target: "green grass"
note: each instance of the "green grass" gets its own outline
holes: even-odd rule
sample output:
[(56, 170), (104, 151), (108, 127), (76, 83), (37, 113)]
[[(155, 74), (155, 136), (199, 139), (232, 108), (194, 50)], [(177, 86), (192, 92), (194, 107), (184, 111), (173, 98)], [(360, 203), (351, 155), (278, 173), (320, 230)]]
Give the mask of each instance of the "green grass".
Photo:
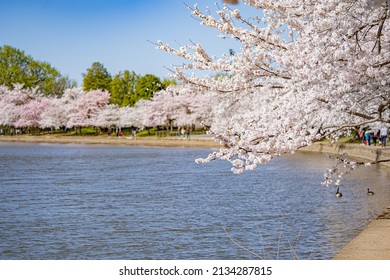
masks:
[(142, 137), (155, 136), (155, 129), (153, 128), (151, 129), (147, 129), (139, 131), (137, 131), (136, 136), (138, 137)]
[(340, 139), (336, 142), (341, 143), (361, 143), (358, 141), (360, 140), (352, 136), (346, 136), (344, 137), (338, 138)]

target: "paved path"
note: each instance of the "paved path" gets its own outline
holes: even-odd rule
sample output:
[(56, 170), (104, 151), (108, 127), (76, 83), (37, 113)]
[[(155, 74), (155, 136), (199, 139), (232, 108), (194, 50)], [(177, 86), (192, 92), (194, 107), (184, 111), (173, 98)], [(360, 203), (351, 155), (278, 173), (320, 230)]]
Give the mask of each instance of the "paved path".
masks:
[(386, 210), (367, 226), (367, 228), (362, 232), (354, 239), (340, 252), (335, 256), (334, 260), (390, 260), (390, 205)]

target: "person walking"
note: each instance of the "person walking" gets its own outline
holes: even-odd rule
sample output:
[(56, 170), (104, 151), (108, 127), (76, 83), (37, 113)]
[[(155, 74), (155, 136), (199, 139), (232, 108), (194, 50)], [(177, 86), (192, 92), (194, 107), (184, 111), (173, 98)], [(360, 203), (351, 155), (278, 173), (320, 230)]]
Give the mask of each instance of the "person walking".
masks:
[(361, 127), (358, 131), (358, 135), (360, 143), (363, 144), (364, 144), (364, 131)]
[(369, 127), (368, 129), (365, 133), (366, 145), (371, 145), (372, 131)]
[(385, 147), (386, 145), (386, 143), (388, 131), (387, 127), (383, 126), (380, 130), (380, 139), (382, 147)]
[(377, 143), (378, 136), (380, 132), (378, 129), (374, 129), (373, 132), (373, 141), (375, 147)]

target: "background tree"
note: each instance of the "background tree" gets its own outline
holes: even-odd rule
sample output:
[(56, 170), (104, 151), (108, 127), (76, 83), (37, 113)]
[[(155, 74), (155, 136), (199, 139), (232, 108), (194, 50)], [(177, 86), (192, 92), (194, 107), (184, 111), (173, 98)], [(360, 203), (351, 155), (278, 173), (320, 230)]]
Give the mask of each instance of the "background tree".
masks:
[(178, 126), (182, 127), (182, 126), (186, 127), (202, 123), (206, 126), (208, 126), (212, 120), (212, 115), (213, 109), (211, 104), (218, 101), (214, 97), (212, 93), (205, 93), (193, 90), (193, 88), (187, 85), (173, 85), (164, 90), (155, 93), (152, 99), (146, 103), (147, 107), (144, 111), (145, 117), (155, 126), (163, 126), (172, 131), (174, 122)]
[(65, 101), (64, 103), (65, 98), (52, 98), (48, 100), (50, 102), (46, 106), (41, 114), (40, 113), (39, 127), (43, 128), (58, 129), (66, 126), (68, 118), (67, 113), (67, 108), (65, 105)]
[(16, 84), (14, 89), (10, 89), (4, 86), (0, 86), (0, 125), (8, 128), (13, 127), (15, 122), (20, 118), (20, 112), (19, 107), (27, 103), (30, 99), (29, 94), (25, 94), (28, 89), (23, 90), (21, 85)]
[(64, 76), (55, 68), (48, 63), (35, 60), (30, 56), (25, 54), (24, 51), (18, 49), (7, 45), (5, 45), (0, 47), (0, 85), (4, 85), (10, 88), (14, 88), (14, 84), (21, 84), (25, 88), (33, 88), (37, 87), (39, 91), (46, 95), (62, 95), (65, 89), (76, 86), (75, 82), (70, 81), (68, 77)]
[(110, 89), (111, 94), (110, 103), (119, 105), (121, 107), (129, 105), (132, 96), (135, 95), (136, 89), (136, 85), (140, 78), (134, 71), (131, 72), (127, 70), (117, 73), (111, 82), (110, 86), (111, 90)]
[(146, 75), (140, 78), (137, 83), (135, 88), (136, 90), (135, 95), (131, 96), (130, 103), (132, 107), (138, 100), (143, 99), (147, 100), (151, 99), (154, 93), (156, 92), (164, 89), (164, 86), (159, 78), (155, 76), (150, 74), (146, 74)]
[(223, 0), (224, 3), (231, 4), (237, 4), (240, 2), (237, 0)]
[(117, 104), (109, 104), (103, 108), (102, 109), (97, 115), (96, 117), (93, 125), (102, 128), (120, 127), (120, 112), (119, 108)]
[(51, 104), (48, 98), (40, 96), (38, 96), (24, 105), (19, 106), (20, 115), (18, 120), (14, 124), (15, 127), (25, 128), (29, 128), (31, 129), (36, 128), (40, 128), (40, 123), (42, 120), (42, 114), (45, 110), (50, 108)]
[(111, 90), (111, 86), (110, 86), (112, 79), (110, 74), (101, 62), (93, 62), (90, 68), (87, 69), (87, 72), (82, 74), (83, 78), (83, 90), (86, 92), (93, 90), (97, 90), (97, 89), (109, 91)]
[(69, 119), (67, 123), (67, 127), (73, 127), (78, 128), (91, 126), (95, 126), (96, 121), (99, 113), (102, 110), (107, 106), (110, 96), (108, 92), (98, 89), (100, 90), (93, 90), (86, 93), (80, 97), (73, 100), (70, 104), (68, 113)]
[(119, 127), (131, 127), (142, 128), (144, 127), (143, 116), (144, 118), (144, 113), (141, 109), (142, 105), (140, 100), (140, 102), (134, 105), (136, 106), (133, 107), (127, 106), (119, 108), (119, 117), (120, 115), (119, 123)]
[(165, 89), (172, 85), (176, 85), (177, 83), (177, 81), (173, 79), (164, 79), (162, 82), (163, 88)]

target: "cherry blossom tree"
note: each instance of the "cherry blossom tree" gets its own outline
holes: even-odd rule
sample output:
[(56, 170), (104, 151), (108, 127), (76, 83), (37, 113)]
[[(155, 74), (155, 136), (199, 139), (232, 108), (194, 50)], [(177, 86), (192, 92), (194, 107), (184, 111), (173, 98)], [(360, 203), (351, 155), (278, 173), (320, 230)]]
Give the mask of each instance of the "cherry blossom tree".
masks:
[(64, 102), (64, 98), (53, 97), (47, 99), (48, 102), (47, 107), (45, 107), (43, 112), (41, 113), (40, 117), (39, 126), (42, 128), (51, 128), (58, 129), (66, 126), (68, 120), (66, 107)]
[(19, 118), (14, 124), (15, 127), (22, 128), (40, 128), (41, 118), (42, 113), (48, 108), (52, 106), (50, 102), (46, 97), (39, 96), (19, 107)]
[(119, 108), (119, 127), (135, 127), (140, 128), (143, 126), (140, 121), (139, 118), (140, 117), (137, 111), (136, 107), (125, 106), (127, 107), (123, 107)]
[(66, 102), (68, 105), (68, 114), (69, 118), (66, 126), (70, 128), (74, 127), (78, 128), (89, 126), (95, 126), (95, 124), (98, 114), (108, 103), (110, 96), (107, 91), (97, 90), (93, 90), (83, 94), (78, 91), (69, 90), (65, 98)]
[(146, 129), (151, 128), (156, 126), (156, 124), (153, 120), (153, 118), (150, 118), (151, 112), (150, 100), (140, 99), (130, 111), (130, 114), (128, 115), (127, 122), (132, 126), (137, 127), (142, 129)]
[(23, 96), (19, 96), (15, 99), (16, 96), (11, 95), (13, 91), (11, 91), (8, 87), (4, 86), (0, 86), (0, 126), (13, 126), (14, 122), (19, 118), (19, 111), (17, 110), (17, 106), (16, 102), (19, 98), (23, 98)]
[(214, 114), (213, 113), (213, 103), (218, 103), (217, 96), (212, 92), (206, 92), (194, 90), (194, 87), (185, 84), (183, 85), (179, 85), (173, 86), (165, 90), (164, 96), (170, 93), (170, 102), (172, 103), (171, 108), (174, 108), (174, 119), (177, 126), (182, 127), (186, 127), (194, 125), (202, 125), (207, 128), (213, 121)]
[(213, 92), (194, 91), (191, 86), (186, 89), (180, 88), (180, 93), (177, 94), (178, 103), (181, 104), (181, 108), (178, 112), (177, 117), (177, 124), (180, 126), (184, 126), (194, 124), (200, 124), (207, 128), (210, 127), (211, 123), (215, 122), (214, 117), (214, 111), (213, 104), (219, 104), (218, 96)]
[(18, 106), (12, 103), (7, 103), (3, 101), (0, 101), (0, 108), (1, 106), (0, 115), (0, 126), (11, 127), (13, 126), (15, 122), (19, 119), (19, 113)]
[(153, 126), (162, 126), (172, 130), (173, 123), (177, 118), (179, 111), (182, 107), (181, 99), (177, 98), (177, 94), (175, 91), (176, 86), (170, 86), (167, 90), (163, 90), (159, 92), (155, 93), (151, 100), (147, 103), (148, 107), (145, 113), (149, 120), (149, 122), (153, 124)]
[[(158, 42), (158, 48), (185, 58), (189, 62), (175, 67), (174, 77), (192, 86), (195, 91), (211, 91), (218, 94), (219, 102), (214, 104), (214, 120), (209, 131), (226, 147), (197, 162), (207, 162), (218, 158), (231, 161), (233, 173), (242, 173), (285, 153), (292, 153), (325, 137), (337, 138), (357, 127), (378, 123), (389, 123), (390, 93), (390, 46), (389, 1), (353, 0), (303, 1), (299, 0), (279, 1), (257, 0), (242, 0), (241, 2), (258, 9), (259, 18), (246, 18), (237, 10), (225, 6), (214, 15), (201, 11), (196, 5), (192, 10), (192, 15), (198, 18), (201, 24), (219, 30), (221, 38), (232, 39), (240, 44), (234, 55), (224, 54), (219, 57), (211, 55), (199, 44), (193, 44), (175, 49), (166, 43)], [(216, 79), (209, 75), (190, 74), (196, 70), (229, 73)], [(329, 176), (327, 183), (332, 183)]]
[(23, 86), (19, 84), (15, 84), (13, 89), (10, 89), (4, 86), (0, 86), (0, 125), (10, 127), (15, 127), (15, 126), (21, 117), (22, 112), (21, 108), (26, 105), (29, 101), (34, 99), (38, 94), (36, 89), (23, 89)]
[(164, 90), (155, 93), (152, 99), (144, 103), (142, 114), (149, 125), (156, 126), (162, 126), (172, 130), (173, 124), (180, 126), (189, 126), (193, 124), (198, 124), (202, 123), (206, 126), (211, 123), (213, 114), (211, 102), (214, 97), (212, 93), (210, 92), (193, 91), (194, 87), (184, 84), (180, 84), (171, 86)]
[(118, 104), (109, 104), (100, 110), (97, 115), (94, 122), (94, 126), (104, 128), (117, 127), (121, 127), (120, 122), (120, 117), (121, 115)]
[[(94, 90), (86, 93), (80, 88), (67, 89), (64, 94), (60, 98), (56, 96), (42, 96), (37, 89), (25, 89), (20, 85), (15, 85), (13, 90), (5, 87), (0, 87), (0, 125), (21, 128), (27, 127), (42, 128), (53, 128), (57, 129), (64, 126), (71, 127), (100, 126), (110, 125), (109, 122), (117, 124), (119, 121), (119, 111), (117, 106), (108, 106), (109, 93), (101, 90)], [(116, 113), (115, 117), (111, 116)]]
[(134, 107), (128, 106), (119, 108), (120, 119), (119, 121), (120, 127), (131, 127), (136, 128), (145, 129), (157, 126), (149, 116), (151, 111), (151, 101), (149, 100), (141, 99), (135, 103)]

